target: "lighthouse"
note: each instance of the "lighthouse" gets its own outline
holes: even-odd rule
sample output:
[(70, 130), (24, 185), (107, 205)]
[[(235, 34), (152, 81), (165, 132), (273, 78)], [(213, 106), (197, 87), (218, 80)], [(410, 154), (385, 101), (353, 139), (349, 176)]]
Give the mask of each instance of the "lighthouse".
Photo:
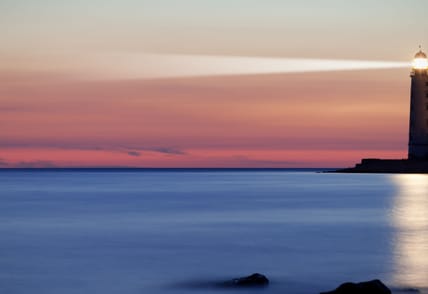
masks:
[(408, 159), (390, 159), (368, 158), (362, 159), (360, 163), (356, 164), (355, 167), (340, 169), (334, 172), (353, 173), (421, 173), (428, 174), (428, 59), (426, 54), (421, 49), (416, 54), (412, 63), (410, 101), (410, 115), (409, 130)]
[(416, 54), (412, 64), (411, 81), (410, 108), (409, 138), (408, 155), (408, 159), (413, 160), (428, 160), (428, 62), (427, 55), (420, 50)]

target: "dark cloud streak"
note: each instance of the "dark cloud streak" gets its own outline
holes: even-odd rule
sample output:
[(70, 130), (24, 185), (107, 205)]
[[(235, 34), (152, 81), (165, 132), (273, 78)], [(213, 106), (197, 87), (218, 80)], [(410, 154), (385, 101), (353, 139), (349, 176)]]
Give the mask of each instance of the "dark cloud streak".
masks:
[(138, 150), (151, 151), (165, 154), (178, 155), (182, 155), (187, 154), (183, 151), (175, 148), (167, 147), (155, 147), (151, 148), (134, 148)]
[(13, 167), (20, 168), (53, 168), (57, 167), (52, 161), (44, 160), (38, 160), (34, 161), (21, 161), (15, 164), (13, 164)]
[(52, 148), (64, 150), (104, 151), (110, 152), (114, 152), (125, 153), (131, 156), (137, 157), (142, 155), (141, 153), (142, 151), (155, 152), (164, 154), (175, 155), (182, 155), (186, 154), (184, 151), (174, 147), (164, 147), (138, 146), (116, 146), (107, 144), (103, 146), (96, 146), (77, 143), (73, 143), (67, 144), (68, 143), (46, 142), (12, 142), (0, 142), (0, 148)]

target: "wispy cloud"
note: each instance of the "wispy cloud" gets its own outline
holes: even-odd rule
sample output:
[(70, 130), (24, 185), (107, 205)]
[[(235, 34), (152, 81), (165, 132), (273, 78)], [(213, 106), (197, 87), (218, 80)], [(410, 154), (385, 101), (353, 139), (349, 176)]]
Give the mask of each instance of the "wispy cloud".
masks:
[(57, 166), (51, 161), (43, 160), (36, 160), (34, 161), (21, 161), (14, 164), (13, 163), (13, 167), (22, 168), (53, 168)]
[(171, 147), (150, 147), (140, 146), (136, 146), (134, 147), (110, 147), (112, 148), (107, 147), (103, 148), (99, 147), (93, 150), (102, 150), (127, 153), (128, 155), (137, 157), (141, 156), (144, 151), (161, 153), (163, 154), (178, 155), (182, 155), (186, 154), (185, 152), (179, 149)]
[(50, 148), (66, 150), (84, 150), (103, 151), (123, 153), (136, 157), (141, 156), (144, 151), (175, 155), (182, 155), (186, 154), (185, 151), (175, 147), (164, 146), (130, 146), (110, 145), (110, 144), (95, 146), (82, 143), (60, 143), (48, 141), (40, 142), (12, 142), (0, 142), (0, 148)]
[(127, 151), (128, 155), (137, 157), (141, 156), (141, 153), (136, 151), (128, 151), (128, 153)]
[(138, 150), (142, 150), (158, 152), (160, 153), (178, 155), (182, 155), (186, 154), (185, 152), (179, 149), (170, 147), (155, 147), (151, 148), (137, 148)]

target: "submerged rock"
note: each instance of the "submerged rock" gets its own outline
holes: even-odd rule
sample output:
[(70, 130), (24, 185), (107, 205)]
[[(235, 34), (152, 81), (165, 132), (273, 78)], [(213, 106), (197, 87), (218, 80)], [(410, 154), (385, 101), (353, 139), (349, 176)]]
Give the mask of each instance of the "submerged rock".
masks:
[(267, 277), (263, 275), (258, 273), (254, 273), (254, 274), (244, 277), (233, 279), (229, 281), (224, 282), (222, 286), (231, 287), (255, 287), (266, 286), (270, 283)]
[(342, 284), (339, 287), (332, 291), (325, 292), (321, 292), (321, 294), (391, 294), (391, 290), (378, 279), (370, 281), (357, 283), (350, 283), (350, 282)]

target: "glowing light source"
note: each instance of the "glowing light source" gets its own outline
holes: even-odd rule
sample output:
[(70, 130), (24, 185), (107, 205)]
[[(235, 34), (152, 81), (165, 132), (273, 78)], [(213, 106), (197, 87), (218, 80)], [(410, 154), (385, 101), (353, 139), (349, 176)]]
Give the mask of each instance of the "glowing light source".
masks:
[(427, 55), (421, 50), (421, 46), (419, 46), (419, 50), (416, 54), (415, 56), (412, 64), (413, 68), (419, 70), (428, 69), (428, 62)]
[(413, 61), (412, 65), (414, 69), (428, 69), (428, 59), (426, 58), (415, 58)]

